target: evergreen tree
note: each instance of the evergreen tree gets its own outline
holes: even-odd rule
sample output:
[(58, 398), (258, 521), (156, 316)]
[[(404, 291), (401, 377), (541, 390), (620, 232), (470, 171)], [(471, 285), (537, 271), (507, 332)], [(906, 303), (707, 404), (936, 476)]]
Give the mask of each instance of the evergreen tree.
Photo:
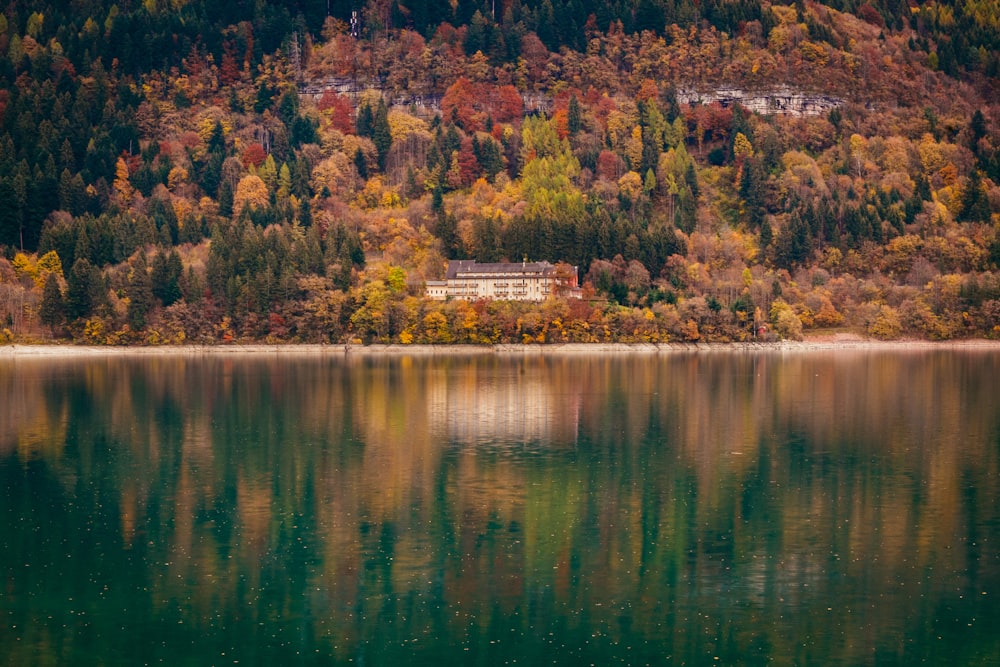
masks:
[(313, 223), (312, 212), (310, 201), (308, 198), (304, 198), (300, 201), (299, 212), (299, 224), (305, 228), (311, 228)]
[(218, 194), (219, 214), (224, 217), (229, 217), (233, 215), (234, 195), (233, 187), (229, 180), (223, 179), (218, 190)]
[(216, 121), (211, 134), (207, 145), (207, 149), (210, 154), (223, 154), (225, 149), (225, 138), (224, 129), (220, 121)]
[(744, 202), (744, 206), (747, 224), (750, 229), (759, 229), (764, 219), (765, 213), (762, 182), (762, 169), (757, 158), (750, 158), (744, 163), (739, 186), (739, 193)]
[(0, 246), (19, 247), (21, 238), (19, 216), (17, 207), (15, 190), (9, 179), (0, 178)]
[(775, 243), (775, 261), (778, 266), (789, 269), (806, 261), (812, 251), (812, 240), (808, 225), (797, 212), (793, 212), (788, 222), (781, 230)]
[(379, 171), (385, 172), (387, 158), (392, 142), (390, 128), (387, 116), (388, 110), (384, 100), (380, 100), (373, 122), (372, 135), (372, 139), (377, 151)]
[(103, 279), (99, 270), (85, 257), (80, 257), (75, 261), (67, 279), (66, 314), (70, 321), (90, 316), (94, 311), (104, 300), (103, 289)]
[(582, 128), (582, 122), (580, 105), (576, 95), (574, 93), (570, 98), (567, 115), (567, 121), (569, 136), (575, 136)]
[(354, 163), (361, 179), (367, 179), (369, 174), (368, 170), (367, 161), (360, 147), (356, 151), (354, 157)]
[(922, 172), (917, 175), (915, 183), (914, 196), (920, 201), (931, 201), (931, 191), (929, 182)]
[(454, 216), (443, 214), (438, 216), (435, 232), (441, 243), (442, 253), (447, 259), (459, 259), (463, 258), (461, 239), (457, 230), (457, 222)]
[(503, 159), (498, 146), (492, 138), (486, 138), (481, 142), (477, 142), (474, 138), (474, 151), (477, 145), (479, 149), (475, 157), (487, 175), (491, 180), (504, 169)]
[(688, 162), (684, 176), (685, 182), (690, 189), (693, 196), (697, 201), (700, 191), (698, 179), (693, 160)]
[(128, 323), (134, 331), (139, 331), (145, 328), (148, 315), (154, 304), (154, 296), (146, 259), (144, 251), (140, 253), (132, 269), (127, 290), (129, 301), (127, 312)]
[(44, 287), (39, 315), (42, 323), (49, 327), (54, 333), (56, 327), (60, 325), (65, 319), (65, 305), (57, 277), (55, 271), (48, 274)]
[(364, 137), (372, 137), (374, 126), (374, 115), (369, 104), (366, 103), (358, 109), (355, 126), (357, 135)]
[(974, 222), (988, 222), (991, 217), (991, 212), (989, 200), (983, 188), (981, 172), (974, 168), (964, 189), (960, 207), (959, 220)]
[(443, 185), (443, 175), (439, 174), (432, 193), (432, 210), (440, 214), (443, 210), (443, 196), (444, 192)]
[(985, 118), (981, 110), (977, 109), (973, 115), (969, 125), (969, 147), (977, 156), (979, 153), (979, 141), (987, 135), (987, 130)]
[(164, 248), (152, 260), (151, 280), (153, 296), (165, 307), (169, 306), (178, 301), (182, 296), (180, 284), (183, 272), (183, 268), (179, 253), (174, 248), (168, 254)]
[(759, 242), (761, 249), (765, 249), (770, 246), (773, 241), (773, 230), (769, 221), (765, 218), (760, 227), (760, 235)]

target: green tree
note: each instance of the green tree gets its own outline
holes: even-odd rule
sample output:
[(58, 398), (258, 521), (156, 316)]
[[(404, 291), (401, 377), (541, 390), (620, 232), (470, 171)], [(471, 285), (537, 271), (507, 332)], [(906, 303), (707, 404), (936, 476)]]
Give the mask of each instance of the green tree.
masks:
[(356, 333), (364, 340), (369, 341), (388, 342), (389, 328), (388, 306), (389, 302), (389, 290), (383, 281), (377, 280), (368, 284), (363, 288), (361, 296), (363, 303), (354, 313), (350, 319)]
[(984, 115), (980, 109), (976, 109), (969, 124), (969, 147), (975, 155), (979, 155), (979, 141), (986, 136), (988, 132)]
[(379, 171), (385, 172), (387, 156), (392, 144), (392, 140), (388, 118), (388, 112), (386, 104), (384, 100), (380, 100), (373, 120), (372, 139), (377, 151)]
[(739, 186), (739, 194), (742, 199), (745, 218), (748, 228), (752, 230), (760, 229), (766, 213), (764, 205), (763, 178), (763, 169), (758, 158), (750, 157), (743, 165)]
[(775, 262), (779, 267), (788, 268), (802, 264), (807, 261), (812, 251), (812, 239), (808, 225), (796, 210), (791, 216), (787, 224), (781, 229), (775, 242)]
[(132, 268), (127, 290), (129, 301), (127, 312), (128, 323), (133, 330), (138, 331), (144, 329), (147, 323), (148, 314), (152, 310), (154, 303), (154, 297), (151, 279), (148, 270), (145, 252), (140, 252), (136, 261)]
[(991, 215), (990, 203), (982, 183), (982, 175), (978, 169), (973, 169), (962, 195), (959, 217), (962, 221), (978, 222), (989, 222)]
[(582, 130), (582, 118), (580, 105), (577, 97), (574, 93), (570, 99), (567, 114), (567, 124), (569, 135), (574, 136)]
[(104, 282), (100, 270), (96, 267), (84, 256), (75, 261), (67, 279), (66, 310), (67, 317), (71, 321), (90, 316), (98, 306), (102, 304), (106, 299)]
[(440, 241), (442, 253), (447, 259), (460, 259), (464, 258), (464, 254), (462, 250), (462, 243), (457, 228), (457, 220), (453, 215), (442, 213), (438, 216), (435, 228), (435, 234)]
[(354, 158), (354, 163), (358, 172), (359, 177), (363, 179), (367, 179), (369, 174), (368, 169), (367, 161), (364, 154), (360, 148), (358, 148), (355, 153)]
[(357, 135), (365, 137), (371, 137), (373, 133), (374, 119), (374, 115), (370, 105), (366, 103), (358, 109), (355, 126)]
[(183, 272), (183, 268), (179, 253), (174, 249), (169, 253), (162, 249), (153, 259), (151, 269), (151, 279), (153, 296), (165, 307), (169, 306), (178, 301), (182, 295), (180, 284)]
[(39, 315), (42, 322), (54, 333), (56, 327), (60, 325), (65, 319), (65, 305), (58, 278), (56, 273), (52, 272), (48, 274), (45, 282)]

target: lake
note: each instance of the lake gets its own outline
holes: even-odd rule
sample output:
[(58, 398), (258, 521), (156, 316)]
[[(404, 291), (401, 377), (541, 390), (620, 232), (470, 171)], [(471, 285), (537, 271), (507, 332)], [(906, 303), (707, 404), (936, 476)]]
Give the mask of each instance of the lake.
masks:
[(1000, 352), (987, 349), (727, 351), (638, 354), (394, 356), (173, 354), (0, 359), (0, 663), (7, 665), (593, 664), (780, 665), (998, 665), (1000, 653)]

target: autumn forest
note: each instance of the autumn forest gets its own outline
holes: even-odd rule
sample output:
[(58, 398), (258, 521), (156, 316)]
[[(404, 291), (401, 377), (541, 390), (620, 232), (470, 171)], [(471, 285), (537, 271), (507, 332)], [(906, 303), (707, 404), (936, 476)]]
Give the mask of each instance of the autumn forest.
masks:
[[(996, 0), (772, 2), (765, 0), (489, 0), (263, 1), (139, 0), (9, 0), (0, 13), (0, 342), (68, 341), (104, 345), (244, 342), (403, 343), (695, 342), (800, 339), (815, 333), (845, 331), (881, 339), (1000, 337), (1000, 3)], [(551, 297), (544, 302), (428, 300), (424, 281), (441, 279), (449, 259), (549, 261), (578, 267), (583, 298)]]

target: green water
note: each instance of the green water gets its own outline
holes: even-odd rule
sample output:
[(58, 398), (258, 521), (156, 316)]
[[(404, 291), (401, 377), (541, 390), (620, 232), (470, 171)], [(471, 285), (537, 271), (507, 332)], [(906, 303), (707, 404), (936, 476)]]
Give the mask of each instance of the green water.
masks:
[(600, 357), (346, 358), (330, 356), (179, 356), (1, 360), (0, 369), (0, 665), (597, 664), (777, 665), (1000, 664), (1000, 352), (748, 352)]

